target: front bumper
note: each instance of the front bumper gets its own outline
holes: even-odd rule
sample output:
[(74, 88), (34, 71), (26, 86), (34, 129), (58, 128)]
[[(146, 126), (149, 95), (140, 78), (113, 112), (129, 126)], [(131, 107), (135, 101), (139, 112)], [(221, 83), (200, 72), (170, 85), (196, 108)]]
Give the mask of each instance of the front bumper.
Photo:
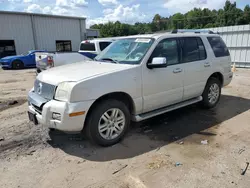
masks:
[[(73, 103), (66, 102), (53, 100), (47, 101), (38, 95), (31, 91), (29, 94), (28, 100), (29, 104), (29, 112), (35, 114), (38, 122), (39, 123), (49, 128), (53, 128), (59, 130), (67, 132), (80, 132), (83, 128), (86, 116), (88, 111), (90, 107), (94, 101), (90, 101)], [(82, 115), (71, 117), (69, 115), (69, 114), (77, 112), (84, 112), (82, 111), (86, 112)], [(62, 115), (60, 120), (53, 119), (52, 114), (55, 113)]]
[(11, 63), (9, 62), (0, 62), (0, 66), (3, 68), (11, 68)]

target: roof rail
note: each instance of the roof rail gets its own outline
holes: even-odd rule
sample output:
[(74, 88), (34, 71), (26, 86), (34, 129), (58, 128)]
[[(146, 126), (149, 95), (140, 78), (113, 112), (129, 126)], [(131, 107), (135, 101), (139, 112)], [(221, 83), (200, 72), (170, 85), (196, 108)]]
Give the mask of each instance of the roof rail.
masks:
[(213, 31), (209, 30), (205, 30), (201, 29), (201, 30), (187, 29), (175, 29), (170, 33), (174, 34), (179, 33), (189, 33), (187, 32), (191, 33), (189, 32), (194, 33), (202, 33), (215, 34)]

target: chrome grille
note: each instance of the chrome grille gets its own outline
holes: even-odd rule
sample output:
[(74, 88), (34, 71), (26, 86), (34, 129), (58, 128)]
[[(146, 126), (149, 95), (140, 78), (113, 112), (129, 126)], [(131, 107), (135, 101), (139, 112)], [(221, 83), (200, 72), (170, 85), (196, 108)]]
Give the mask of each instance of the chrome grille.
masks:
[(38, 80), (35, 80), (34, 87), (34, 92), (42, 97), (46, 99), (53, 99), (53, 98), (55, 91), (56, 86), (46, 83), (42, 82)]

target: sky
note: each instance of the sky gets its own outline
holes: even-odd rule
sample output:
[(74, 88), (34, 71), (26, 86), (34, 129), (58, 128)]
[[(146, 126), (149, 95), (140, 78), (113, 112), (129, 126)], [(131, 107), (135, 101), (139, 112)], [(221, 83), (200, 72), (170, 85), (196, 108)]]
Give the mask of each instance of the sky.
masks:
[[(178, 12), (184, 13), (194, 8), (195, 7), (199, 8), (203, 8), (218, 9), (224, 7), (225, 0), (0, 0), (0, 10), (39, 13), (50, 14), (63, 15), (83, 17), (87, 17), (87, 27), (94, 24), (99, 23), (105, 23), (109, 21), (119, 21), (132, 24), (136, 22), (150, 22), (154, 16), (157, 13), (165, 17)], [(250, 3), (250, 0), (236, 0), (238, 7), (243, 9), (246, 5)]]

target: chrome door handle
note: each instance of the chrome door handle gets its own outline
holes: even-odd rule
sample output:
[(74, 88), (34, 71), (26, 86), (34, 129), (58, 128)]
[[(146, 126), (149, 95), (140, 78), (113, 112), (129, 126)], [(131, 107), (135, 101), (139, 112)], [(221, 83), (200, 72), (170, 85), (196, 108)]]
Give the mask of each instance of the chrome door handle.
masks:
[(181, 68), (177, 68), (173, 70), (173, 73), (178, 73), (182, 72), (182, 69)]
[(204, 63), (204, 67), (210, 67), (210, 63), (206, 62), (208, 63)]

